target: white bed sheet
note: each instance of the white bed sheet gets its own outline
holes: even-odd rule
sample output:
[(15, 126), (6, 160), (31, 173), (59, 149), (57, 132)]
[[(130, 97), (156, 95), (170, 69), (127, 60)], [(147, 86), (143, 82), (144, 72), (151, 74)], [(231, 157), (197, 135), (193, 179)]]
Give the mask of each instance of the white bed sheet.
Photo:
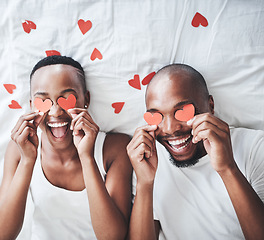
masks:
[[(62, 55), (71, 56), (82, 64), (86, 72), (87, 84), (91, 94), (91, 102), (89, 110), (94, 119), (103, 131), (118, 131), (132, 135), (136, 127), (144, 124), (143, 115), (145, 111), (144, 100), (145, 86), (141, 82), (147, 75), (170, 63), (178, 62), (189, 64), (201, 72), (207, 81), (210, 93), (214, 96), (216, 114), (231, 125), (264, 130), (264, 1), (260, 0), (243, 1), (239, 0), (205, 0), (201, 1), (191, 0), (114, 0), (110, 1), (96, 0), (56, 0), (35, 1), (25, 0), (0, 0), (0, 24), (1, 28), (0, 41), (0, 70), (1, 74), (0, 95), (0, 106), (1, 110), (0, 121), (0, 164), (2, 165), (5, 149), (10, 137), (10, 132), (16, 123), (19, 116), (29, 111), (29, 75), (35, 63), (46, 55), (46, 50), (56, 50)], [(192, 23), (194, 17), (198, 11), (208, 22), (208, 26), (193, 27)], [(36, 29), (30, 29), (29, 33), (24, 31), (22, 24), (26, 20), (31, 21), (36, 25)], [(138, 79), (137, 74), (140, 80), (140, 90), (129, 85), (129, 79)], [(83, 20), (88, 28), (92, 26), (84, 35), (78, 24), (78, 20)], [(119, 113), (115, 113), (112, 103), (121, 102), (125, 104)], [(102, 54), (102, 59), (91, 60), (91, 56), (95, 48)], [(10, 109), (11, 100), (16, 100), (22, 109)], [(17, 87), (10, 94), (3, 84), (13, 84)], [(2, 166), (0, 175), (1, 180)]]

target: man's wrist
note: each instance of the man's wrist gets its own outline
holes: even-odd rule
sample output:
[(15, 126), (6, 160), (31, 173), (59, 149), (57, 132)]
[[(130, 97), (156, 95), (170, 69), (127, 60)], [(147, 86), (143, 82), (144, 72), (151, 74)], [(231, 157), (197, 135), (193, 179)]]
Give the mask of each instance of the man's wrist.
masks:
[(240, 170), (239, 169), (236, 164), (237, 163), (235, 163), (231, 165), (225, 169), (220, 171), (218, 171), (218, 173), (222, 179), (229, 178), (236, 175)]
[(136, 191), (139, 192), (145, 193), (152, 192), (153, 192), (154, 185), (154, 181), (152, 182), (147, 182), (149, 183), (143, 182), (145, 183), (138, 182), (136, 187)]

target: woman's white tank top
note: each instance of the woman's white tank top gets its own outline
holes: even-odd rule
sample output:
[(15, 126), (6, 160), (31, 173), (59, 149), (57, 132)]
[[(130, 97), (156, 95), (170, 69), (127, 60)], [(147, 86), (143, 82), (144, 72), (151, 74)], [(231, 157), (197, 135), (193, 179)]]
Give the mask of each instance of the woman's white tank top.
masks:
[[(96, 239), (95, 233), (94, 233), (91, 221), (88, 199), (86, 189), (79, 191), (71, 191), (60, 188), (53, 185), (47, 180), (44, 174), (41, 163), (41, 147), (38, 148), (38, 157), (36, 161), (31, 182), (30, 190), (34, 204), (34, 210), (32, 228), (32, 240), (79, 240), (86, 239), (84, 240)], [(104, 182), (106, 174), (103, 163), (103, 146), (106, 134), (100, 131), (96, 139), (94, 155), (98, 167)]]

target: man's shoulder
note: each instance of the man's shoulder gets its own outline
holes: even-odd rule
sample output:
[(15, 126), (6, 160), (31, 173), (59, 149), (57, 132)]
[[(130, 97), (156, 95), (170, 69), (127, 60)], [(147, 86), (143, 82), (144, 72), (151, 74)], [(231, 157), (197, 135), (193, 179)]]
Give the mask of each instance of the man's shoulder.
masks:
[(253, 166), (258, 165), (261, 161), (262, 163), (262, 156), (264, 149), (264, 131), (244, 128), (232, 128), (230, 129), (233, 152), (234, 157), (237, 163), (240, 167), (243, 173), (247, 170), (245, 169), (250, 169), (252, 168), (248, 166)]
[(263, 141), (264, 137), (264, 131), (262, 130), (251, 129), (247, 128), (237, 127), (230, 127), (230, 132), (232, 143), (234, 144), (237, 142), (241, 144), (242, 143), (246, 143), (244, 144), (250, 145), (254, 143), (259, 141)]

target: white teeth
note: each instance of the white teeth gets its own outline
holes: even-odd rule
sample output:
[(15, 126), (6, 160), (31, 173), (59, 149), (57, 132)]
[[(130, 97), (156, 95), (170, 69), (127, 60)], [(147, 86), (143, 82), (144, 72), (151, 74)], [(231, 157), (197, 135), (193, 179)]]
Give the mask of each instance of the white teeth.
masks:
[[(191, 136), (190, 134), (188, 137), (178, 140), (168, 141), (168, 142), (171, 146), (175, 146), (183, 143), (187, 141), (188, 141)], [(178, 148), (179, 149), (183, 148), (185, 146)]]
[(68, 123), (69, 122), (65, 122), (61, 123), (48, 123), (47, 125), (50, 127), (62, 127), (67, 125)]
[(190, 143), (186, 143), (186, 144), (180, 147), (172, 146), (174, 150), (175, 149), (177, 151), (179, 151), (188, 146), (189, 144)]

